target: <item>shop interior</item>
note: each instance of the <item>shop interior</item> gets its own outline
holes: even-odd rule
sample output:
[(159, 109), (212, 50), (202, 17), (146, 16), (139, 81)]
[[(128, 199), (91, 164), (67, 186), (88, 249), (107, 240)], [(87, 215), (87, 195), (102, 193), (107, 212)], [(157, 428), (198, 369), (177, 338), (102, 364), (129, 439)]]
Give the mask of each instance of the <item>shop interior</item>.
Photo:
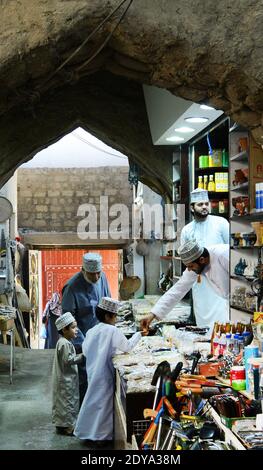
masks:
[[(8, 387), (19, 387), (22, 348), (26, 350), (27, 358), (48, 355), (48, 364), (52, 362), (54, 349), (45, 349), (42, 317), (45, 306), (56, 291), (62, 296), (62, 288), (71, 276), (81, 269), (82, 257), (85, 253), (94, 252), (102, 255), (102, 266), (110, 285), (112, 298), (120, 300), (116, 326), (129, 340), (141, 327), (141, 323), (165, 293), (179, 282), (185, 270), (180, 254), (182, 229), (194, 220), (191, 204), (191, 193), (198, 188), (207, 192), (209, 199), (209, 216), (223, 218), (229, 225), (228, 241), (220, 243), (229, 245), (229, 268), (227, 278), (229, 289), (227, 320), (222, 321), (220, 311), (209, 324), (196, 319), (192, 289), (188, 291), (163, 319), (153, 318), (148, 331), (130, 353), (114, 354), (115, 384), (114, 402), (115, 428), (115, 449), (154, 450), (263, 450), (263, 157), (262, 146), (257, 144), (248, 130), (232, 120), (222, 112), (172, 96), (167, 91), (144, 86), (144, 94), (153, 144), (170, 150), (170, 168), (172, 183), (170, 195), (161, 195), (140, 180), (140, 167), (129, 163), (129, 189), (131, 196), (131, 206), (139, 215), (139, 231), (118, 239), (78, 241), (51, 232), (43, 234), (19, 230), (14, 218), (13, 201), (8, 192), (0, 197), (1, 246), (0, 251), (0, 329), (1, 335), (0, 376), (5, 384), (5, 395), (8, 396)], [(160, 228), (154, 219), (149, 223), (144, 204), (159, 205), (164, 215)], [(171, 211), (168, 225), (166, 203)], [(203, 245), (209, 250), (209, 242), (206, 238)]]

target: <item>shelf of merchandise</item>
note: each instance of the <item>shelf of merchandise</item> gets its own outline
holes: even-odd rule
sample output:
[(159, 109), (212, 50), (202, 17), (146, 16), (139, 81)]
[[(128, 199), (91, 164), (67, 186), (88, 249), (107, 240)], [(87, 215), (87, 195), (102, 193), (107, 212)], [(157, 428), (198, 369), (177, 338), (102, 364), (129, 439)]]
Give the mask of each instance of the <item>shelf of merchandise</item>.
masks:
[(252, 282), (256, 279), (255, 277), (251, 277), (251, 278), (241, 275), (236, 275), (234, 274), (230, 276), (231, 279), (244, 281), (245, 282)]
[(254, 245), (250, 246), (232, 246), (229, 248), (234, 249), (255, 249), (259, 248), (258, 249), (262, 248), (262, 246)]
[(208, 173), (212, 170), (214, 172), (228, 172), (228, 167), (206, 167), (204, 168), (195, 168), (195, 172), (198, 172), (203, 173), (201, 172)]
[(214, 191), (210, 191), (208, 192), (210, 200), (212, 198), (219, 197), (224, 199), (228, 199), (229, 195), (229, 193), (227, 192)]
[(230, 307), (237, 310), (253, 315), (254, 313), (255, 312), (242, 307), (236, 305), (236, 306), (232, 304), (230, 304)]
[(248, 160), (248, 155), (247, 151), (242, 151), (235, 155), (231, 157), (230, 156), (230, 161), (233, 162), (244, 162)]
[(237, 186), (231, 187), (230, 190), (233, 191), (247, 191), (248, 189), (248, 182), (246, 182)]
[(242, 216), (233, 215), (230, 219), (232, 221), (240, 222), (261, 221), (263, 220), (263, 211), (252, 214), (249, 214)]

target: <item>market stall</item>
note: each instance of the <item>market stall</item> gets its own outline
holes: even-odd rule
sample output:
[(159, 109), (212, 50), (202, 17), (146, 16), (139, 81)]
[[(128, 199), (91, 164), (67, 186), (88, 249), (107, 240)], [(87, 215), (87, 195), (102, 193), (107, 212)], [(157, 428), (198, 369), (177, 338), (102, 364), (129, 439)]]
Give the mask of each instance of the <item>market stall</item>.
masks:
[[(263, 434), (261, 401), (263, 388), (262, 334), (263, 330), (262, 315), (255, 315), (253, 326), (240, 323), (215, 324), (211, 339), (211, 332), (190, 325), (182, 327), (178, 323), (169, 321), (153, 325), (154, 336), (144, 336), (130, 354), (117, 354), (113, 360), (116, 376), (115, 411), (121, 416), (122, 430), (127, 441), (132, 443), (133, 448), (144, 450), (150, 449), (161, 450), (181, 449), (202, 450), (244, 450), (252, 448), (263, 448)], [(130, 321), (135, 320), (131, 317), (133, 309), (130, 305)], [(122, 308), (127, 316), (127, 304)], [(134, 312), (140, 310), (138, 301)], [(147, 308), (144, 303), (145, 313)]]

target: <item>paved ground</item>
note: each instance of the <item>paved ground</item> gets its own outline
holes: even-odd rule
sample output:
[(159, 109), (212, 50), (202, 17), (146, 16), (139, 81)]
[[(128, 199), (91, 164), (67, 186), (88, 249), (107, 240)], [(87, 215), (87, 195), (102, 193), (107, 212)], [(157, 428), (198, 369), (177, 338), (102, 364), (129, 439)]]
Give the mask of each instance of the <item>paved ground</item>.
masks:
[[(62, 436), (55, 433), (51, 418), (51, 373), (53, 357), (53, 350), (33, 350), (16, 347), (16, 369), (13, 376), (13, 384), (9, 384), (9, 359), (10, 347), (0, 344), (0, 450), (60, 450), (87, 449), (81, 441), (75, 437)], [(115, 449), (129, 448), (130, 446), (124, 444), (123, 439), (120, 433), (117, 418)]]

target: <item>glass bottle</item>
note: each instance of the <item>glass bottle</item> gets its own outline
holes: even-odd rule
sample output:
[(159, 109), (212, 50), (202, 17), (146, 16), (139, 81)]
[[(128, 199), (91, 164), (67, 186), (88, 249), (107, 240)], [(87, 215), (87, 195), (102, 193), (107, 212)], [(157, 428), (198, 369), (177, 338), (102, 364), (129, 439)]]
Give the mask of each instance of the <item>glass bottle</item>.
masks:
[(202, 176), (198, 176), (198, 188), (203, 189), (204, 189), (203, 181), (203, 177)]
[(215, 183), (213, 177), (213, 175), (209, 175), (208, 191), (213, 192), (215, 191)]

